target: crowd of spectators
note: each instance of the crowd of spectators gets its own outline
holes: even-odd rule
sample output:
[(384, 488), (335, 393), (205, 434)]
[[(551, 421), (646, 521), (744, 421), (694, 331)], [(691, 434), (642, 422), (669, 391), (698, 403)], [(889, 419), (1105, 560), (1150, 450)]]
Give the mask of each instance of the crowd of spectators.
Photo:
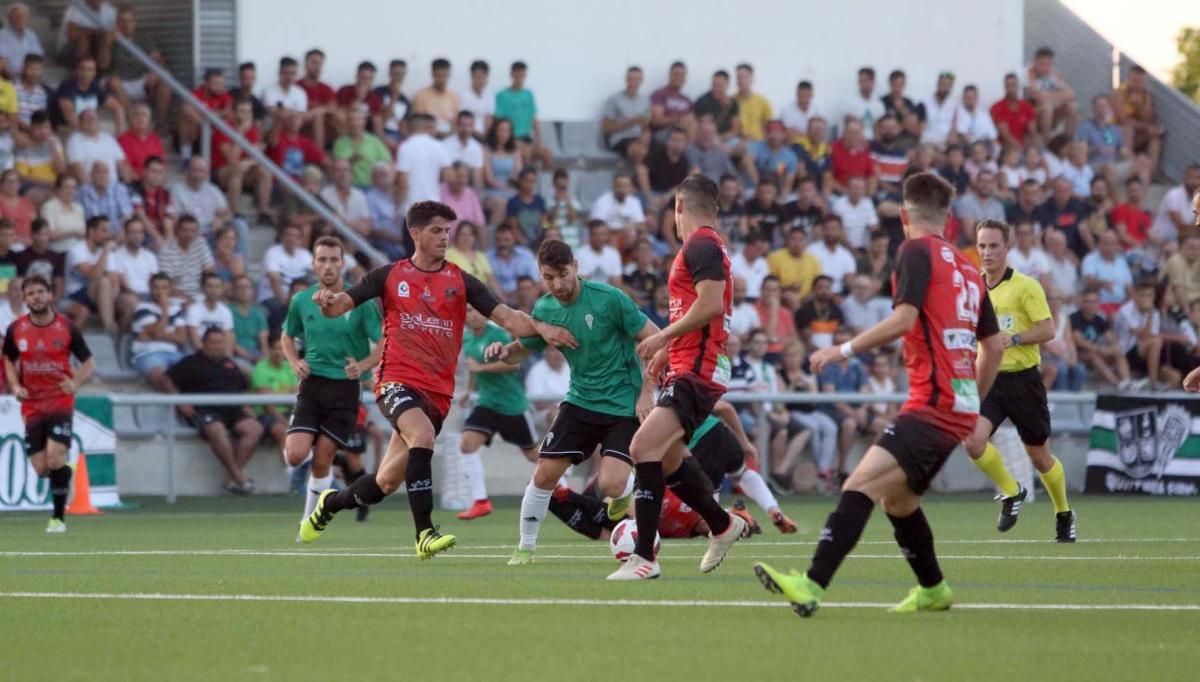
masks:
[[(666, 269), (679, 246), (673, 223), (673, 189), (690, 174), (703, 173), (721, 186), (719, 227), (728, 241), (735, 278), (733, 391), (903, 391), (898, 348), (842, 363), (812, 377), (805, 357), (887, 316), (894, 254), (902, 238), (899, 185), (912, 172), (935, 170), (959, 190), (945, 237), (974, 259), (974, 229), (980, 219), (1003, 219), (1015, 228), (1010, 264), (1044, 283), (1060, 333), (1043, 347), (1045, 384), (1057, 389), (1167, 385), (1200, 362), (1200, 237), (1193, 220), (1192, 199), (1200, 188), (1200, 165), (1192, 165), (1156, 208), (1144, 205), (1165, 142), (1144, 71), (1135, 65), (1114, 92), (1076, 93), (1054, 67), (1054, 51), (1042, 47), (1021, 73), (995, 74), (1005, 94), (998, 102), (980, 102), (979, 88), (942, 71), (932, 93), (911, 93), (903, 70), (892, 70), (881, 87), (873, 67), (858, 69), (855, 95), (840, 103), (821, 97), (821, 84), (803, 80), (777, 104), (755, 89), (753, 64), (716, 71), (701, 97), (687, 95), (687, 64), (675, 62), (658, 89), (633, 65), (596, 115), (615, 169), (610, 189), (585, 206), (579, 201), (571, 173), (554, 158), (531, 86), (538, 65), (513, 61), (502, 84), (483, 59), (469, 63), (470, 87), (458, 93), (448, 85), (455, 63), (433, 59), (428, 87), (407, 91), (407, 62), (359, 63), (352, 82), (339, 86), (322, 81), (325, 54), (315, 47), (298, 58), (284, 55), (260, 83), (258, 64), (240, 64), (233, 84), (218, 69), (207, 70), (192, 94), (379, 251), (396, 260), (412, 247), (402, 223), (408, 205), (429, 198), (450, 204), (458, 214), (447, 258), (490, 285), (508, 304), (528, 311), (543, 291), (533, 253), (543, 239), (563, 239), (575, 249), (581, 275), (619, 285), (660, 325), (667, 317)], [(196, 353), (238, 369), (248, 383), (273, 357), (271, 347), (292, 295), (310, 284), (312, 241), (333, 230), (318, 213), (277, 186), (270, 174), (227, 135), (215, 134), (207, 160), (199, 150), (203, 116), (185, 102), (171, 119), (171, 92), (114, 39), (119, 32), (162, 64), (153, 39), (137, 29), (136, 10), (91, 0), (101, 25), (68, 8), (58, 46), (42, 46), (28, 27), (28, 8), (13, 4), (0, 39), (0, 294), (0, 323), (22, 312), (11, 281), (32, 272), (49, 275), (67, 315), (131, 339), (131, 365), (158, 390), (185, 390), (179, 363)], [(799, 404), (744, 407), (746, 428), (756, 430), (760, 410), (769, 417), (773, 481), (787, 489), (799, 454), (811, 448), (821, 476), (833, 486), (856, 435), (879, 432), (894, 411), (889, 405)], [(236, 439), (256, 430), (231, 413), (208, 421), (233, 487), (243, 488)], [(567, 374), (560, 355), (550, 352), (528, 374), (531, 393), (558, 391)], [(258, 261), (249, 251), (251, 230), (274, 230), (277, 240)], [(46, 64), (54, 59), (72, 70), (60, 84), (43, 83)], [(368, 262), (350, 249), (346, 277), (360, 277)], [(168, 164), (178, 164), (182, 179), (168, 183)]]

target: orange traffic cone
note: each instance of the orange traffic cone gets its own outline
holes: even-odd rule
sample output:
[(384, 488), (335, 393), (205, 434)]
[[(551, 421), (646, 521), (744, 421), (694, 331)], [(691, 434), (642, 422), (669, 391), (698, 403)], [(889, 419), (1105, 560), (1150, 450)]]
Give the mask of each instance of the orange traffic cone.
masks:
[(90, 497), (90, 488), (85, 453), (81, 450), (76, 464), (74, 474), (74, 487), (75, 493), (73, 498), (66, 509), (66, 513), (73, 515), (98, 515), (103, 513), (92, 504)]

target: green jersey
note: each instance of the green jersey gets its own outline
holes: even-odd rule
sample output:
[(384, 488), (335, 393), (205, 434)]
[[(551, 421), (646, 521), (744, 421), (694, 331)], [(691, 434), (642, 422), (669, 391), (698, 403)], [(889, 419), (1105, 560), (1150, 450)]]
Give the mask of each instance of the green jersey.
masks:
[(721, 422), (718, 418), (710, 414), (694, 431), (691, 439), (687, 446), (689, 450), (694, 452), (697, 443), (715, 427)]
[[(519, 415), (524, 413), (529, 407), (519, 372), (514, 371), (506, 372), (475, 372), (475, 384), (478, 390), (478, 406), (489, 409), (504, 415)], [(494, 342), (508, 343), (512, 340), (510, 335), (496, 324), (488, 322), (486, 326), (477, 336), (469, 326), (464, 329), (462, 343), (463, 350), (466, 356), (482, 364), (486, 363), (484, 356), (485, 349)]]
[(346, 379), (345, 366), (348, 358), (362, 360), (370, 354), (370, 341), (378, 342), (381, 337), (381, 318), (377, 305), (373, 302), (358, 306), (346, 314), (328, 319), (311, 299), (319, 285), (314, 285), (292, 297), (284, 325), (284, 331), (290, 338), (303, 340), (304, 356), (313, 375), (331, 379)]
[[(264, 389), (272, 393), (289, 393), (294, 391), (298, 385), (298, 380), (288, 362), (284, 361), (277, 367), (271, 364), (270, 359), (264, 358), (256, 363), (251, 374), (250, 387), (256, 391)], [(265, 412), (264, 407), (256, 407), (256, 413), (261, 414)], [(286, 414), (290, 409), (280, 406), (279, 411)]]
[[(625, 292), (605, 283), (581, 279), (579, 294), (573, 302), (565, 305), (549, 294), (539, 298), (531, 314), (535, 320), (562, 327), (570, 331), (578, 343), (578, 349), (562, 348), (570, 368), (570, 379), (567, 402), (592, 411), (615, 416), (634, 416), (636, 402), (642, 386), (642, 371), (636, 352), (636, 337), (648, 320)], [(541, 337), (523, 337), (521, 344), (537, 351), (547, 346)]]

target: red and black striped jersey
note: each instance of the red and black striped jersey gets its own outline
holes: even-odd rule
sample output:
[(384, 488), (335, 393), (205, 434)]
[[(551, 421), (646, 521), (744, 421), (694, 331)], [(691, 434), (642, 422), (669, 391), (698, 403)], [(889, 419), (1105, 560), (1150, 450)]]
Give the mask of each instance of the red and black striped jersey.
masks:
[(674, 259), (668, 278), (669, 301), (669, 320), (673, 323), (684, 316), (698, 298), (697, 283), (707, 280), (724, 281), (723, 313), (714, 317), (703, 326), (672, 340), (669, 347), (669, 363), (670, 377), (691, 373), (718, 392), (723, 393), (729, 382), (731, 366), (725, 350), (730, 327), (733, 289), (730, 260), (722, 236), (714, 228), (705, 226), (698, 229), (687, 238)]
[(910, 394), (902, 409), (960, 438), (964, 438), (972, 432), (979, 414), (980, 400), (976, 384), (977, 340), (999, 333), (998, 323), (980, 273), (957, 249), (939, 237), (925, 236), (905, 241), (898, 251), (896, 269), (893, 276), (894, 305), (909, 304), (919, 309), (918, 321), (903, 338), (904, 363), (909, 376)]
[(74, 406), (74, 395), (66, 393), (59, 387), (62, 381), (73, 376), (71, 361), (72, 354), (83, 363), (93, 356), (79, 331), (64, 315), (56, 314), (49, 324), (42, 326), (36, 325), (26, 313), (10, 325), (5, 336), (3, 350), (5, 357), (17, 364), (19, 381), (28, 393), (28, 397), (22, 404), (22, 414), (24, 418), (71, 412)]

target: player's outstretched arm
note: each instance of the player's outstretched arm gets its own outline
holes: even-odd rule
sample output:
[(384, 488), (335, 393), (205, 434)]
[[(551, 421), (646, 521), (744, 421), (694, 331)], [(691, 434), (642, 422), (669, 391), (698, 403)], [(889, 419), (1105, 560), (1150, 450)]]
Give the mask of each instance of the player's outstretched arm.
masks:
[(530, 349), (522, 344), (518, 341), (514, 341), (509, 343), (495, 342), (491, 344), (485, 349), (484, 354), (485, 360), (490, 363), (495, 362), (502, 362), (515, 367), (519, 366), (530, 354)]
[(648, 362), (658, 351), (667, 346), (670, 341), (705, 326), (715, 317), (724, 314), (724, 301), (725, 281), (716, 279), (704, 279), (695, 283), (697, 299), (683, 316), (660, 331), (642, 340), (638, 346), (638, 353), (644, 362)]
[(319, 289), (312, 294), (313, 302), (319, 307), (326, 318), (333, 318), (346, 314), (356, 307), (354, 299), (346, 292), (335, 292)]
[(814, 375), (819, 374), (826, 365), (888, 344), (907, 333), (916, 322), (919, 316), (918, 308), (908, 303), (899, 303), (894, 307), (890, 316), (838, 347), (830, 347), (816, 351), (810, 355), (810, 363)]
[(539, 336), (545, 340), (547, 344), (558, 347), (577, 348), (578, 344), (573, 335), (566, 329), (535, 320), (523, 311), (515, 310), (502, 303), (496, 306), (489, 317), (515, 338), (534, 336)]

